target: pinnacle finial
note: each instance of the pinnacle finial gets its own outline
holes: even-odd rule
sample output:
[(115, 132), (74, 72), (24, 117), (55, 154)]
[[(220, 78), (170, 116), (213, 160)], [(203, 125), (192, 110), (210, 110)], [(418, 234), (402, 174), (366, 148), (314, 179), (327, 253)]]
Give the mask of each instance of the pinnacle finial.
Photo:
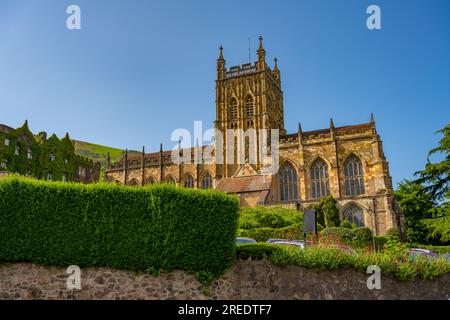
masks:
[(223, 47), (221, 44), (219, 48), (220, 53), (219, 56), (219, 60), (223, 60), (224, 59), (223, 56)]
[(259, 50), (263, 50), (264, 49), (263, 46), (263, 38), (261, 34), (259, 37), (260, 44), (259, 42)]
[(278, 70), (278, 62), (277, 64), (278, 60), (275, 56), (274, 61), (274, 70)]
[(371, 121), (370, 121), (373, 125), (375, 122), (374, 115), (375, 114), (371, 113)]
[(334, 125), (333, 118), (330, 118), (330, 128), (333, 129), (334, 129)]
[(301, 133), (302, 133), (302, 129), (301, 124), (302, 123), (298, 122), (298, 132)]

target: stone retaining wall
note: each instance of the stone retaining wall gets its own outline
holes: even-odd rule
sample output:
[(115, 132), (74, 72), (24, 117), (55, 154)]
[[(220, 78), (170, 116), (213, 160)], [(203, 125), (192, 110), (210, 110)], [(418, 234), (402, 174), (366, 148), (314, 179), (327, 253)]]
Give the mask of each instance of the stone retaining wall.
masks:
[(394, 280), (390, 275), (381, 275), (382, 290), (369, 290), (366, 285), (367, 275), (350, 270), (328, 271), (316, 271), (295, 266), (278, 267), (264, 261), (239, 261), (222, 277), (216, 281), (206, 291), (193, 275), (182, 271), (175, 271), (171, 273), (163, 273), (157, 277), (147, 274), (101, 268), (91, 268), (81, 269), (81, 290), (66, 290), (66, 281), (69, 276), (64, 268), (36, 265), (28, 263), (0, 264), (0, 299), (443, 299), (447, 300), (450, 296), (450, 273), (428, 281), (420, 280), (401, 282)]

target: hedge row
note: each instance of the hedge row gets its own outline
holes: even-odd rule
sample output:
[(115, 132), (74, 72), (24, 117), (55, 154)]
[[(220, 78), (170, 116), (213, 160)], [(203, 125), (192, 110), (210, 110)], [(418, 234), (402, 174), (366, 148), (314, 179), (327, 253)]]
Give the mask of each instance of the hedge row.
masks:
[(278, 238), (294, 240), (299, 239), (303, 239), (303, 223), (298, 223), (284, 228), (266, 228), (240, 229), (238, 231), (238, 236), (251, 238), (259, 242), (264, 242), (271, 238)]
[(221, 274), (234, 260), (234, 239), (238, 225), (239, 205), (237, 198), (214, 191), (204, 191), (174, 187), (169, 185), (158, 185), (136, 188), (105, 184), (87, 185), (58, 182), (48, 182), (15, 177), (0, 180), (0, 261), (16, 262), (21, 261), (30, 261), (36, 263), (66, 266), (74, 264), (81, 267), (94, 266), (104, 266), (122, 269), (157, 271), (162, 270), (183, 269), (190, 272), (196, 272), (200, 280), (207, 281)]

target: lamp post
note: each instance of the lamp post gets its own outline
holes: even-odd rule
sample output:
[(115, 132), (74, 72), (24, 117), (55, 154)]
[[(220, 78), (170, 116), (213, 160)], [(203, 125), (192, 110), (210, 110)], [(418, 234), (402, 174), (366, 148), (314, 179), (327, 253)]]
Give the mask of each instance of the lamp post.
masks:
[(375, 219), (373, 210), (369, 207), (368, 210), (369, 216), (371, 217), (372, 231), (372, 240), (373, 250), (375, 253), (376, 249), (375, 242), (375, 237), (374, 235), (376, 231), (376, 227), (374, 217)]

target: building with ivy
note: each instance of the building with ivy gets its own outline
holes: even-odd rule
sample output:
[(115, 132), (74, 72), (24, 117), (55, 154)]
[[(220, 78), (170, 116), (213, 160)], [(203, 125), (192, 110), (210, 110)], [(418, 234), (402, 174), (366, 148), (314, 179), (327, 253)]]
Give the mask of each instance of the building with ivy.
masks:
[(5, 125), (0, 124), (0, 171), (15, 173), (40, 179), (60, 181), (70, 181), (86, 183), (98, 181), (99, 177), (100, 165), (90, 159), (75, 154), (75, 146), (68, 133), (61, 139), (54, 134), (47, 138), (47, 132), (41, 132), (35, 135), (30, 131), (27, 120), (22, 127), (15, 129)]

